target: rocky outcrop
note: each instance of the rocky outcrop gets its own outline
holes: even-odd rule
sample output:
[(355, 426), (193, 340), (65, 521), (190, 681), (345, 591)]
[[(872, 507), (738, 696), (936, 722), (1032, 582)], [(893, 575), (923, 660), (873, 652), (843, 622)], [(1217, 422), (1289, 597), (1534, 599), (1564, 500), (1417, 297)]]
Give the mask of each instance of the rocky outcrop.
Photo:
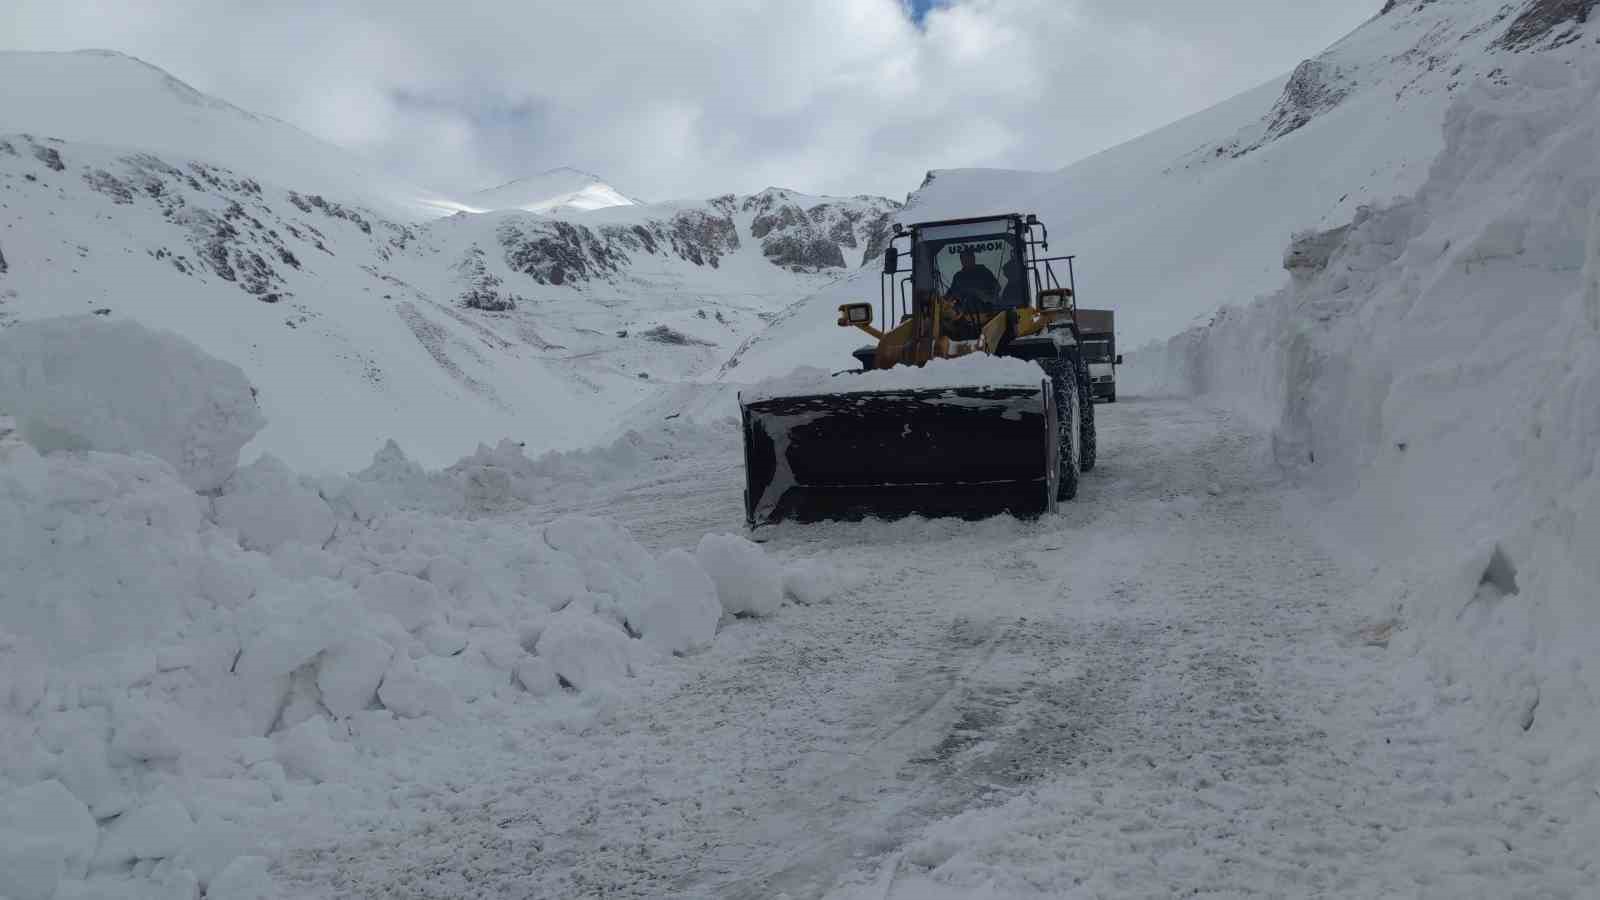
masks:
[(508, 266), (542, 284), (559, 285), (611, 278), (629, 264), (633, 254), (669, 254), (699, 266), (718, 267), (723, 256), (739, 247), (738, 229), (730, 218), (699, 210), (684, 210), (665, 220), (652, 220), (631, 225), (609, 225), (595, 228), (566, 221), (530, 216), (511, 217), (500, 225), (497, 234)]
[[(144, 252), (190, 278), (215, 277), (264, 302), (277, 303), (291, 296), (284, 273), (302, 271), (301, 254), (310, 249), (332, 255), (322, 230), (296, 213), (340, 221), (370, 240), (372, 251), (382, 259), (416, 238), (414, 228), (381, 220), (368, 212), (328, 201), (319, 196), (287, 192), (288, 204), (266, 197), (259, 182), (218, 166), (197, 162), (176, 166), (151, 153), (136, 153), (77, 167), (76, 178), (114, 206), (151, 205), (162, 219), (181, 228), (187, 244), (147, 247)], [(17, 141), (50, 170), (71, 176), (68, 163), (56, 148), (29, 136), (10, 136), (4, 143), (15, 157)]]
[(844, 251), (866, 246), (861, 262), (881, 253), (887, 242), (891, 217), (901, 206), (888, 199), (865, 196), (820, 202), (783, 189), (770, 188), (745, 200), (740, 208), (752, 214), (751, 236), (760, 240), (764, 255), (774, 264), (796, 272), (815, 272), (848, 266)]
[(1600, 4), (1600, 0), (1531, 0), (1503, 34), (1495, 43), (1493, 47), (1517, 51), (1541, 47), (1557, 47), (1576, 41), (1581, 37), (1584, 25)]
[(647, 341), (677, 346), (715, 346), (711, 343), (691, 336), (665, 325), (658, 325), (639, 333), (639, 337)]
[(828, 268), (844, 268), (845, 262), (840, 246), (824, 236), (779, 234), (770, 236), (762, 242), (763, 253), (772, 263), (794, 271), (817, 271)]
[(291, 190), (288, 194), (289, 201), (304, 213), (318, 211), (329, 217), (344, 220), (353, 224), (365, 234), (372, 234), (372, 226), (362, 215), (340, 204), (328, 201), (319, 195), (301, 195)]
[(1351, 93), (1352, 86), (1343, 80), (1337, 67), (1323, 60), (1305, 60), (1295, 69), (1279, 98), (1265, 119), (1265, 129), (1252, 140), (1230, 142), (1215, 148), (1216, 156), (1241, 157), (1300, 129), (1317, 117), (1334, 108)]
[(453, 267), (456, 277), (464, 284), (459, 297), (461, 305), (467, 308), (490, 312), (503, 312), (515, 309), (522, 298), (503, 290), (503, 279), (488, 270), (484, 252), (481, 248), (473, 247)]

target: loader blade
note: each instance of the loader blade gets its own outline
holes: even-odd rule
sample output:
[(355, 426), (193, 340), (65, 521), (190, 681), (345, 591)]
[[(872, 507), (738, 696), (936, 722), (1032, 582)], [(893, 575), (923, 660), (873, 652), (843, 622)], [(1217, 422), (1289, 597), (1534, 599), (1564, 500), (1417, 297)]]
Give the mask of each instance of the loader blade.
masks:
[(1052, 392), (1042, 383), (1037, 386), (984, 386), (826, 394), (762, 399), (742, 405), (747, 479), (746, 516), (751, 527), (787, 519), (814, 521), (829, 519), (893, 518), (913, 514), (975, 518), (1007, 512), (1023, 517), (1055, 510), (1058, 441)]

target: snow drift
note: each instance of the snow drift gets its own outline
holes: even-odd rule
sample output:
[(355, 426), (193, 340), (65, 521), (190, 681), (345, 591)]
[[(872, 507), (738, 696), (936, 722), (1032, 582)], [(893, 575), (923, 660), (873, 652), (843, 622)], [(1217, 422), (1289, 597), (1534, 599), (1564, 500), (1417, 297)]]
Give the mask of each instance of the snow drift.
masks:
[(261, 423), (241, 373), (174, 335), (89, 317), (24, 323), (7, 330), (0, 348), (0, 662), (0, 888), (10, 897), (97, 896), (188, 897), (260, 890), (277, 831), (319, 804), (357, 802), (334, 788), (362, 779), (392, 779), (381, 761), (406, 735), (575, 692), (617, 691), (652, 662), (707, 646), (725, 612), (771, 612), (781, 599), (780, 570), (753, 544), (732, 553), (649, 552), (613, 523), (574, 516), (537, 524), (527, 503), (542, 472), (578, 464), (558, 456), (542, 466), (509, 443), (479, 453), (448, 472), (426, 472), (391, 443), (356, 475), (308, 478), (269, 456), (235, 469), (238, 449)]
[(1160, 385), (1231, 405), (1272, 430), (1277, 458), (1328, 492), (1331, 536), (1366, 554), (1378, 568), (1374, 618), (1393, 649), (1426, 660), (1440, 699), (1484, 715), (1487, 729), (1516, 752), (1551, 763), (1549, 790), (1592, 803), (1593, 776), (1600, 767), (1600, 669), (1592, 657), (1600, 628), (1600, 337), (1600, 69), (1586, 43), (1579, 53), (1531, 59), (1501, 78), (1478, 83), (1450, 108), (1444, 125), (1444, 148), (1415, 196), (1361, 210), (1346, 227), (1297, 236), (1285, 256), (1293, 284), (1246, 307), (1233, 307), (1134, 362)]

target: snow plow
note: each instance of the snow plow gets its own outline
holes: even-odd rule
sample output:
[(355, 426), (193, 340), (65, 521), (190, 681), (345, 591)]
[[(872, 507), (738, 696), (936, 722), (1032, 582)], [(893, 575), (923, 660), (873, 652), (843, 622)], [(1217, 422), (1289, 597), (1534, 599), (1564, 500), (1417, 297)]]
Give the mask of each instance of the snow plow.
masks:
[(740, 396), (746, 471), (745, 512), (751, 528), (786, 520), (889, 518), (911, 514), (976, 518), (1003, 513), (1035, 517), (1076, 496), (1079, 473), (1095, 465), (1094, 409), (1077, 335), (1074, 256), (1048, 257), (1048, 232), (1035, 215), (1013, 214), (897, 225), (884, 257), (879, 303), (849, 303), (839, 307), (839, 326), (860, 329), (877, 341), (854, 352), (860, 368), (834, 374), (796, 375)]

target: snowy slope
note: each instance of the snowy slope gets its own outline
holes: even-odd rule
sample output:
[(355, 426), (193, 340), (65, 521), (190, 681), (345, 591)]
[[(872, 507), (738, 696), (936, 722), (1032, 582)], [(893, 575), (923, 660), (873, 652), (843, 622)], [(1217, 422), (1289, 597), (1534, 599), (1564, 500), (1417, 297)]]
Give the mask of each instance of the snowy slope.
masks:
[(121, 146), (227, 166), (262, 180), (293, 186), (306, 193), (337, 193), (347, 201), (374, 207), (386, 215), (406, 219), (436, 215), (427, 203), (429, 193), (388, 177), (356, 155), (314, 137), (280, 120), (250, 112), (197, 90), (155, 66), (108, 49), (58, 53), (0, 51), (0, 82), (12, 87), (0, 94), (0, 131), (29, 133), (70, 141)]
[[(290, 128), (194, 93), (157, 70), (122, 56), (91, 54), (5, 54), (0, 64), (26, 84), (53, 73), (60, 95), (47, 104), (8, 92), (0, 109), (0, 323), (97, 310), (174, 330), (247, 371), (271, 423), (247, 452), (269, 451), (305, 470), (350, 470), (391, 437), (426, 464), (439, 465), (508, 435), (536, 449), (582, 446), (612, 432), (624, 411), (652, 397), (659, 384), (713, 373), (733, 349), (788, 304), (844, 274), (874, 250), (896, 205), (880, 198), (817, 198), (774, 189), (749, 197), (724, 196), (697, 204), (620, 206), (561, 216), (506, 212), (418, 220), (376, 195), (389, 189), (351, 168), (347, 156)], [(102, 116), (101, 95), (116, 99), (117, 115)], [(173, 150), (192, 137), (201, 153)]]
[(557, 214), (580, 212), (614, 206), (634, 205), (640, 202), (625, 195), (593, 174), (564, 167), (546, 171), (532, 176), (466, 195), (459, 200), (460, 207), (466, 211), (477, 212), (512, 210)]
[[(1049, 227), (1052, 252), (1077, 254), (1079, 290), (1086, 305), (1116, 308), (1124, 347), (1165, 339), (1228, 303), (1246, 302), (1282, 285), (1281, 249), (1291, 232), (1346, 224), (1358, 208), (1416, 191), (1440, 148), (1444, 113), (1452, 99), (1475, 82), (1497, 79), (1506, 67), (1567, 40), (1586, 4), (1540, 0), (1509, 4), (1496, 0), (1396, 0), (1370, 21), (1295, 72), (1165, 128), (1057, 171), (947, 170), (932, 172), (898, 217), (905, 222), (999, 212), (1036, 212)], [(737, 377), (766, 376), (801, 364), (847, 366), (860, 335), (833, 326), (837, 303), (878, 297), (875, 275), (863, 272), (854, 283), (785, 315), (741, 360)]]

